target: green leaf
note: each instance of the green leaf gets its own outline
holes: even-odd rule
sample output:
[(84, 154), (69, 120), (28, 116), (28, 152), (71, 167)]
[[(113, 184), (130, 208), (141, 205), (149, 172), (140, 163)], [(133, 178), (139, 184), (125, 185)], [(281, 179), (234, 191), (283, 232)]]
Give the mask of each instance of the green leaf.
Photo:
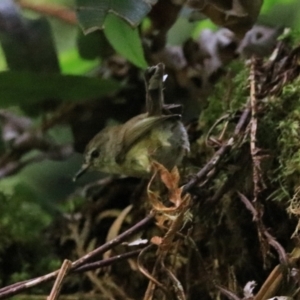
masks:
[(58, 73), (60, 69), (53, 39), (50, 25), (47, 19), (43, 18), (32, 20), (24, 18), (21, 13), (18, 7), (13, 0), (1, 0), (0, 13), (1, 24), (0, 29), (0, 40), (9, 70), (22, 71), (47, 72)]
[(114, 50), (105, 36), (103, 31), (99, 31), (99, 30), (91, 33), (85, 36), (81, 30), (79, 30), (77, 38), (77, 46), (80, 56), (85, 59), (90, 60), (97, 58), (106, 58), (113, 54), (114, 54)]
[(297, 2), (294, 0), (266, 0), (268, 1), (264, 1), (261, 9), (261, 13), (269, 13), (270, 10), (276, 5), (287, 5)]
[(176, 21), (172, 26), (168, 32), (167, 35), (167, 44), (170, 45), (181, 45), (190, 37), (191, 33), (195, 27), (195, 22), (191, 22), (185, 17), (178, 17)]
[(79, 102), (104, 96), (117, 91), (121, 86), (121, 84), (115, 81), (111, 80), (92, 78), (80, 76), (52, 74), (40, 74), (25, 72), (19, 72), (8, 71), (4, 72), (0, 72), (0, 107), (6, 107), (16, 105), (29, 105), (37, 103), (44, 100), (53, 100)]
[(151, 9), (151, 3), (157, 2), (153, 0), (87, 0), (76, 0), (77, 10), (77, 17), (82, 28), (85, 34), (89, 33), (98, 29), (103, 29), (103, 25), (106, 18), (109, 12), (112, 12), (126, 20), (130, 25), (134, 27), (138, 25)]
[(111, 14), (107, 18), (105, 22), (105, 27), (104, 32), (106, 37), (115, 50), (131, 62), (137, 66), (143, 69), (147, 68), (147, 63), (144, 57), (144, 53), (139, 34), (137, 29), (133, 29), (124, 21), (115, 15)]
[(89, 60), (82, 59), (79, 54), (77, 50), (78, 49), (73, 48), (71, 49), (60, 53), (59, 57), (61, 68), (63, 74), (81, 75), (86, 73), (96, 68), (100, 64), (100, 60), (99, 59)]
[(194, 28), (191, 32), (191, 34), (192, 38), (197, 39), (198, 39), (201, 34), (201, 32), (205, 29), (211, 29), (213, 31), (217, 30), (218, 27), (209, 19), (205, 19), (197, 22), (195, 27)]

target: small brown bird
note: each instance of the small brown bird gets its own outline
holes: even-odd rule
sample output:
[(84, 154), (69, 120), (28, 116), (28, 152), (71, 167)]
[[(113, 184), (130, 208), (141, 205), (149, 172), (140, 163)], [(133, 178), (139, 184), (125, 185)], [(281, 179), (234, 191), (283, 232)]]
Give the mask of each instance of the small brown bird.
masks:
[(163, 85), (164, 67), (161, 63), (156, 66), (148, 68), (145, 73), (147, 96), (146, 94), (147, 113), (142, 114), (132, 118), (124, 124), (105, 128), (96, 135), (87, 145), (84, 155), (84, 162), (79, 172), (75, 175), (74, 181), (88, 170), (95, 170), (113, 174), (121, 174), (136, 177), (143, 177), (151, 175), (151, 165), (152, 161), (156, 161), (170, 169), (181, 163), (183, 157), (189, 150), (189, 143), (187, 133), (181, 121), (181, 115), (177, 114), (173, 114), (167, 109), (171, 106), (165, 106), (163, 102)]

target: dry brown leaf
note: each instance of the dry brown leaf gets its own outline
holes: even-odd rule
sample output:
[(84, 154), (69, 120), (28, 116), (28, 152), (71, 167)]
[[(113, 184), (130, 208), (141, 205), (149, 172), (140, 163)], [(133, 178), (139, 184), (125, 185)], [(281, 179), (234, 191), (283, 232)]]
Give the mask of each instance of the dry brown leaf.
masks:
[[(168, 223), (169, 230), (163, 240), (164, 248), (168, 248), (175, 234), (180, 228), (184, 226), (186, 213), (190, 204), (190, 196), (191, 195), (187, 194), (182, 197), (183, 187), (178, 187), (180, 178), (178, 170), (176, 167), (169, 171), (162, 165), (156, 162), (153, 162), (154, 173), (149, 183), (147, 188), (147, 192), (149, 200), (152, 205), (153, 209), (158, 213), (156, 216), (156, 223), (158, 227), (162, 228), (166, 226), (166, 223)], [(159, 192), (153, 191), (150, 189), (152, 182), (157, 175), (169, 190), (168, 200), (174, 205), (170, 207), (164, 205), (159, 194)]]
[(172, 202), (175, 206), (176, 208), (180, 207), (181, 203), (183, 202), (182, 199), (181, 194), (182, 196), (182, 188), (178, 188), (173, 190), (170, 192), (169, 198), (170, 202)]
[[(159, 212), (164, 213), (170, 213), (173, 215), (181, 211), (178, 211), (187, 205), (186, 204), (188, 197), (185, 196), (182, 200), (182, 188), (178, 187), (179, 183), (180, 177), (178, 170), (176, 167), (169, 171), (162, 165), (154, 161), (153, 163), (154, 174), (148, 184), (147, 191), (148, 197), (154, 209)], [(161, 180), (169, 190), (169, 195), (168, 200), (175, 205), (171, 207), (166, 207), (162, 202), (158, 192), (151, 191), (150, 187), (154, 178), (155, 178), (158, 172)]]
[(164, 228), (166, 226), (165, 223), (170, 221), (170, 216), (166, 214), (160, 214), (162, 215), (157, 215), (156, 218), (156, 225), (160, 228)]
[(166, 207), (160, 200), (160, 196), (159, 198), (158, 193), (148, 190), (147, 193), (148, 193), (148, 197), (152, 205), (153, 209), (159, 212), (163, 212), (174, 211), (174, 207)]
[(151, 243), (159, 246), (159, 244), (160, 246), (162, 242), (162, 238), (158, 236), (155, 236), (151, 238)]
[(153, 191), (150, 188), (152, 183), (158, 172), (160, 172), (164, 174), (163, 176), (168, 177), (169, 175), (168, 176), (169, 171), (163, 166), (160, 164), (156, 162), (153, 162), (152, 164), (154, 171), (153, 175), (151, 179), (148, 184), (147, 189), (147, 194), (150, 201), (154, 210), (161, 213), (174, 211), (174, 207), (167, 207), (163, 204), (159, 195), (159, 192)]
[(164, 183), (169, 190), (176, 189), (178, 188), (180, 177), (177, 166), (176, 168), (175, 166), (171, 171), (172, 172), (163, 172), (165, 173), (161, 174), (161, 178)]
[(180, 178), (179, 173), (177, 168), (175, 166), (171, 171), (171, 172), (166, 169), (162, 164), (158, 164), (160, 163), (154, 161), (152, 164), (153, 168), (155, 169), (156, 173), (158, 172), (162, 181), (169, 190), (170, 190), (174, 189), (178, 187), (179, 180)]
[(245, 0), (233, 0), (229, 1), (217, 0), (188, 0), (187, 3), (190, 6), (197, 9), (208, 17), (216, 24), (227, 28), (231, 30), (235, 33), (238, 38), (242, 38), (248, 30), (252, 27), (258, 16), (263, 0), (255, 0), (251, 1)]
[(169, 201), (173, 203), (175, 206), (175, 208), (179, 207), (182, 201), (181, 196), (182, 192), (182, 188), (178, 188), (180, 177), (177, 167), (175, 167), (170, 171), (169, 171), (162, 165), (156, 162), (153, 162), (153, 166), (156, 175), (158, 172), (161, 180), (165, 185), (169, 191)]

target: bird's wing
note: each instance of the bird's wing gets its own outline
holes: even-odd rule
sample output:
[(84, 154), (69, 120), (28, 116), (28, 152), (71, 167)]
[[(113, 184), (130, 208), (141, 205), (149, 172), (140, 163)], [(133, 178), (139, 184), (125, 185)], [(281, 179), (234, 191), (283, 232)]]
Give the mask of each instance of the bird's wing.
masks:
[(123, 136), (123, 141), (121, 144), (122, 146), (116, 158), (116, 163), (121, 163), (124, 159), (126, 154), (131, 147), (140, 139), (144, 137), (147, 133), (158, 125), (167, 120), (179, 120), (181, 119), (181, 115), (177, 115), (173, 115), (151, 116), (143, 118), (133, 123), (131, 127), (127, 126)]

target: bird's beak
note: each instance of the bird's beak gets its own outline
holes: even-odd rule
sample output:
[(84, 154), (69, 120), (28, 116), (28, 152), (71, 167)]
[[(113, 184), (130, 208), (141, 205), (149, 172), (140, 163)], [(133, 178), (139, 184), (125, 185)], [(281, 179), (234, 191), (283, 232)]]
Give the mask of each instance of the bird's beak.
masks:
[(90, 166), (89, 164), (83, 164), (81, 168), (75, 175), (73, 178), (74, 183), (79, 177), (80, 177), (87, 172)]

